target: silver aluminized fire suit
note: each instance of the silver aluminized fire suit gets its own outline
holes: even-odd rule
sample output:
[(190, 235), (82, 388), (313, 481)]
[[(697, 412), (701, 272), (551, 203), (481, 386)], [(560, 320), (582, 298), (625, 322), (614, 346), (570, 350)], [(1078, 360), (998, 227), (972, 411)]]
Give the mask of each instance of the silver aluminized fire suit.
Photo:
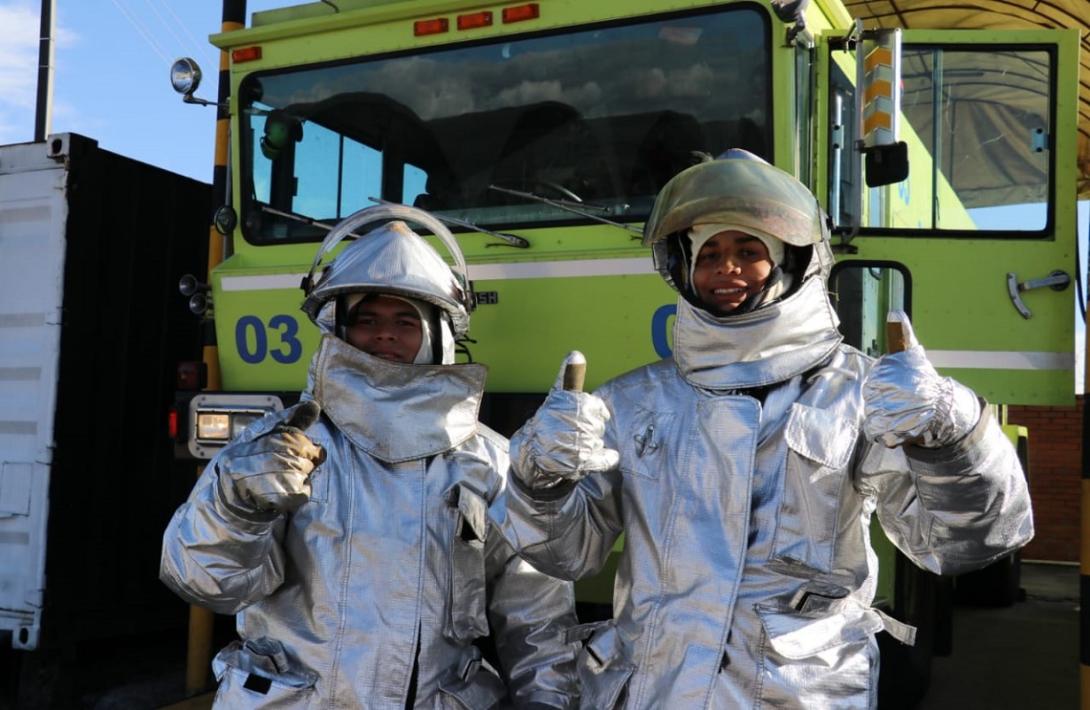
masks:
[[(1028, 494), (1017, 456), (988, 412), (967, 423), (967, 434), (948, 446), (888, 448), (865, 434), (864, 382), (874, 391), (865, 401), (889, 429), (914, 417), (892, 405), (884, 421), (882, 398), (901, 398), (905, 359), (923, 358), (920, 347), (876, 361), (841, 343), (837, 319), (825, 291), (826, 236), (814, 236), (811, 263), (799, 288), (781, 300), (737, 317), (719, 318), (679, 297), (672, 358), (634, 370), (605, 384), (593, 396), (553, 390), (540, 411), (512, 438), (512, 484), (490, 512), (522, 555), (549, 574), (575, 580), (599, 571), (620, 533), (625, 536), (614, 592), (614, 620), (581, 629), (586, 643), (579, 660), (583, 708), (874, 707), (879, 659), (874, 634), (884, 628), (909, 643), (914, 631), (872, 608), (878, 565), (869, 540), (869, 522), (875, 513), (891, 540), (913, 561), (934, 573), (957, 573), (979, 567), (1026, 543), (1033, 533)], [(746, 215), (783, 234), (782, 210), (764, 199), (770, 186), (754, 191), (754, 205), (677, 200), (691, 215), (671, 229), (688, 228), (695, 215), (718, 209), (717, 220), (748, 228)], [(585, 462), (588, 475), (557, 475), (565, 465), (577, 470)], [(595, 419), (601, 426), (602, 447), (586, 444), (596, 437)], [(719, 192), (737, 195), (729, 179)], [(654, 212), (647, 230), (654, 238)]]
[[(178, 510), (165, 534), (161, 578), (182, 597), (221, 613), (236, 614), (240, 640), (221, 651), (213, 664), (220, 684), (215, 707), (405, 708), (411, 692), (415, 708), (573, 707), (578, 695), (574, 667), (575, 650), (562, 632), (574, 622), (572, 585), (546, 576), (518, 558), (487, 518), (487, 506), (506, 485), (507, 441), (476, 421), (486, 373), (482, 365), (411, 365), (374, 358), (332, 335), (332, 299), (317, 319), (326, 332), (312, 361), (303, 403), (258, 422), (211, 461), (188, 501)], [(305, 427), (305, 436), (324, 450), (325, 458), (310, 474), (303, 504), (290, 513), (250, 509), (232, 487), (232, 479), (253, 473), (244, 448), (299, 418), (300, 409), (318, 404), (321, 416)], [(343, 252), (341, 266), (355, 259), (365, 269), (386, 269), (374, 285), (395, 283), (398, 292), (423, 297), (420, 288), (397, 276), (397, 264), (419, 264), (426, 242), (402, 228), (372, 232)], [(369, 283), (367, 274), (337, 272), (318, 286), (334, 292)], [(492, 669), (473, 642), (492, 633), (503, 672)], [(440, 280), (440, 296), (451, 286)]]

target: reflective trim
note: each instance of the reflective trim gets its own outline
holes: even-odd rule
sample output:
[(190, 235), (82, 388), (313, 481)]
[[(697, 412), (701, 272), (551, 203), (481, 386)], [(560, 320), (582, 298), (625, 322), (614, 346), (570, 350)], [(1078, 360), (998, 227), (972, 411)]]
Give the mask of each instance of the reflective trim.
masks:
[(1075, 361), (1073, 352), (996, 351), (946, 350), (932, 350), (927, 351), (928, 358), (935, 367), (940, 368), (1022, 370), (1073, 370)]
[(471, 278), (475, 280), (488, 280), (578, 277), (653, 274), (657, 273), (649, 256), (632, 258), (577, 260), (473, 265), (469, 266)]
[(221, 289), (226, 292), (269, 290), (274, 290), (291, 288), (299, 289), (305, 273), (294, 273), (292, 274), (278, 274), (247, 276), (224, 276), (221, 281)]
[[(650, 257), (629, 258), (551, 261), (516, 263), (482, 264), (468, 265), (469, 275), (472, 280), (514, 280), (540, 278), (556, 278), (656, 274)], [(229, 292), (299, 288), (304, 273), (244, 276), (224, 276), (221, 281), (221, 290)]]

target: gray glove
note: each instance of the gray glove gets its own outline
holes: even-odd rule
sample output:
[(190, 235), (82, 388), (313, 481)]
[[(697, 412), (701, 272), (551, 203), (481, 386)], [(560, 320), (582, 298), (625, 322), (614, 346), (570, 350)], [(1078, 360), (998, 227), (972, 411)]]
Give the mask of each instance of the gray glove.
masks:
[(316, 422), (320, 414), (320, 407), (315, 401), (303, 401), (288, 410), (286, 419), (270, 431), (252, 440), (231, 444), (221, 453), (219, 463), (219, 496), (231, 510), (245, 515), (293, 512), (309, 500), (311, 487), (309, 477), (314, 468), (325, 459), (325, 451), (305, 435), (304, 431)]
[(563, 389), (564, 373), (568, 364), (582, 355), (573, 352), (565, 358), (555, 383), (535, 416), (516, 432), (511, 441), (511, 450), (514, 472), (522, 484), (532, 490), (542, 490), (555, 487), (564, 482), (574, 482), (591, 473), (614, 469), (619, 461), (619, 452), (605, 447), (602, 437), (610, 414), (604, 402), (597, 396), (583, 392)]
[(905, 351), (883, 355), (869, 371), (863, 383), (864, 413), (864, 433), (868, 439), (892, 448), (908, 443), (933, 448), (955, 443), (971, 431), (980, 418), (980, 402), (972, 391), (950, 378), (940, 376), (929, 361), (906, 316), (903, 320), (905, 336)]

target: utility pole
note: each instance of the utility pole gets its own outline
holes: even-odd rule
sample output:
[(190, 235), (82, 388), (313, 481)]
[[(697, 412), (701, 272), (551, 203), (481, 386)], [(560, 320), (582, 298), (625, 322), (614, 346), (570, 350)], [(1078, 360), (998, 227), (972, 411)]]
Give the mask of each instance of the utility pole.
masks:
[(55, 21), (54, 16), (55, 0), (41, 0), (37, 94), (34, 141), (43, 143), (51, 128), (53, 83), (54, 71), (54, 56), (53, 37), (55, 33)]

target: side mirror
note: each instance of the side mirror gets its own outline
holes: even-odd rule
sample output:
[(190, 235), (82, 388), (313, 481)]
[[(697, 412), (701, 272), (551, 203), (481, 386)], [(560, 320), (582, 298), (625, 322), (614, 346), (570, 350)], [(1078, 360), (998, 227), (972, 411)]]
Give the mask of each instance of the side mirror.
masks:
[(867, 186), (872, 188), (904, 181), (909, 176), (909, 165), (907, 145), (903, 140), (892, 144), (882, 145), (863, 149), (865, 158), (865, 181)]
[(868, 187), (877, 187), (902, 181), (908, 177), (909, 171), (907, 144), (899, 139), (902, 76), (901, 67), (901, 32), (898, 28), (862, 32), (862, 38), (857, 47), (857, 102), (856, 115), (862, 119), (860, 151), (864, 154), (865, 182)]

